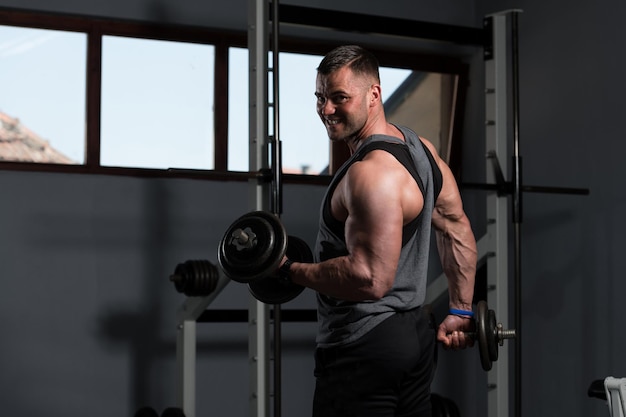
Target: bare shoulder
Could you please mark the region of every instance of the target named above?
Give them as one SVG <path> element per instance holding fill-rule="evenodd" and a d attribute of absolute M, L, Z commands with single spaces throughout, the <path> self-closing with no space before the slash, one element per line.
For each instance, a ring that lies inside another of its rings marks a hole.
<path fill-rule="evenodd" d="M 404 175 L 405 171 L 402 166 L 394 156 L 387 152 L 382 150 L 375 150 L 371 152 L 361 161 L 354 163 L 349 169 L 346 176 L 349 183 L 355 185 L 359 185 L 368 189 L 371 187 L 385 187 L 392 186 L 392 188 L 398 188 L 393 186 L 399 178 L 398 176 Z"/>
<path fill-rule="evenodd" d="M 420 136 L 419 140 L 424 143 L 430 152 L 437 163 L 438 165 L 445 164 L 445 163 L 442 158 L 441 158 L 437 149 L 429 140 L 425 138 Z"/>
<path fill-rule="evenodd" d="M 373 213 L 378 213 L 387 220 L 405 223 L 416 217 L 423 208 L 423 196 L 416 181 L 408 170 L 390 153 L 381 150 L 372 151 L 364 160 L 353 164 L 347 175 L 344 191 L 344 195 L 350 200 L 346 202 L 346 207 L 356 210 L 367 210 Z"/>
<path fill-rule="evenodd" d="M 361 213 L 366 213 L 370 207 L 375 206 L 379 201 L 393 199 L 393 194 L 397 187 L 393 186 L 394 180 L 392 165 L 382 151 L 373 151 L 362 160 L 354 163 L 348 169 L 344 177 L 340 181 L 332 197 L 331 206 L 334 217 L 343 222 L 349 215 L 357 216 Z"/>

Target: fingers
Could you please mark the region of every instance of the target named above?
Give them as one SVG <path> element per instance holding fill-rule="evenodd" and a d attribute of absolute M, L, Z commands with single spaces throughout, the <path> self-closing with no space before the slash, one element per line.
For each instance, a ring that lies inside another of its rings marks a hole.
<path fill-rule="evenodd" d="M 279 275 L 280 267 L 284 266 L 283 265 L 288 259 L 286 255 L 284 255 L 275 271 L 274 275 Z"/>
<path fill-rule="evenodd" d="M 443 321 L 438 329 L 437 336 L 437 340 L 440 341 L 445 349 L 451 349 L 455 350 L 462 349 L 473 346 L 474 340 L 472 336 L 466 333 L 464 327 L 468 325 L 455 316 Z"/>
<path fill-rule="evenodd" d="M 453 331 L 447 334 L 442 338 L 437 339 L 442 341 L 444 348 L 449 349 L 457 350 L 472 346 L 473 344 L 473 339 L 467 335 L 462 331 Z"/>

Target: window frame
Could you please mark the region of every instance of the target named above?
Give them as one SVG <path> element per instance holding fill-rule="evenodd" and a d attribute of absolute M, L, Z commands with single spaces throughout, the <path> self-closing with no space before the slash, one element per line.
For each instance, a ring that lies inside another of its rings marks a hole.
<path fill-rule="evenodd" d="M 86 130 L 84 163 L 74 165 L 11 161 L 0 161 L 0 170 L 115 175 L 142 177 L 164 177 L 189 178 L 228 181 L 244 181 L 250 178 L 250 173 L 227 171 L 228 151 L 228 71 L 230 47 L 247 48 L 247 32 L 241 31 L 218 30 L 203 27 L 124 20 L 0 8 L 0 25 L 84 33 L 87 37 L 86 66 Z M 113 36 L 168 41 L 186 42 L 213 45 L 215 50 L 214 93 L 214 170 L 161 169 L 100 166 L 101 101 L 102 36 Z M 456 100 L 453 114 L 450 165 L 454 172 L 460 171 L 460 140 L 453 140 L 460 135 L 462 122 L 469 65 L 454 57 L 383 49 L 374 45 L 366 45 L 379 59 L 381 66 L 454 74 L 458 77 Z M 340 44 L 335 41 L 326 41 L 281 37 L 280 46 L 282 52 L 324 55 L 329 50 Z M 284 174 L 286 182 L 327 184 L 330 177 L 326 175 Z M 340 165 L 347 157 L 347 151 L 337 144 L 333 144 L 329 158 L 331 167 Z"/>

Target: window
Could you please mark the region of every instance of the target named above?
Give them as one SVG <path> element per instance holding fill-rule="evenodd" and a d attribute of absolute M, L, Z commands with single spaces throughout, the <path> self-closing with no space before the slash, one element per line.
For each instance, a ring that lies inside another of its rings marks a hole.
<path fill-rule="evenodd" d="M 0 82 L 3 87 L 0 96 L 0 167 L 4 169 L 37 170 L 152 176 L 184 176 L 244 179 L 237 171 L 249 171 L 248 126 L 249 111 L 247 34 L 96 19 L 0 10 Z M 458 112 L 459 74 L 467 69 L 453 59 L 372 49 L 382 63 L 380 72 L 384 103 L 390 121 L 408 126 L 440 147 L 444 156 L 448 155 Z M 315 70 L 330 45 L 311 44 L 285 39 L 280 57 L 280 138 L 282 143 L 283 169 L 286 174 L 307 174 L 311 177 L 332 172 L 345 157 L 343 150 L 330 143 L 315 110 Z"/>
<path fill-rule="evenodd" d="M 314 97 L 316 68 L 322 58 L 316 55 L 281 53 L 279 64 L 279 101 L 280 121 L 279 132 L 282 145 L 283 172 L 290 173 L 319 174 L 327 167 L 329 156 L 329 143 L 322 124 L 316 114 Z M 230 48 L 229 71 L 230 88 L 229 93 L 229 131 L 228 146 L 230 150 L 228 164 L 229 170 L 249 171 L 248 156 L 249 151 L 248 140 L 248 53 L 245 48 Z M 270 111 L 270 122 L 272 116 Z"/>
<path fill-rule="evenodd" d="M 101 166 L 110 166 L 166 169 L 174 168 L 211 170 L 214 166 L 213 92 L 214 72 L 214 47 L 210 45 L 109 36 L 104 36 L 102 42 Z"/>
<path fill-rule="evenodd" d="M 84 164 L 85 137 L 86 39 L 86 34 L 63 31 L 5 26 L 0 26 L 0 78 L 2 86 L 0 97 L 0 160 L 65 164 Z"/>
<path fill-rule="evenodd" d="M 241 48 L 229 48 L 229 64 L 228 68 L 229 72 L 228 127 L 228 161 L 227 166 L 229 170 L 238 171 L 248 171 L 248 136 L 249 132 L 248 107 L 249 97 L 248 74 L 248 54 L 247 49 Z"/>

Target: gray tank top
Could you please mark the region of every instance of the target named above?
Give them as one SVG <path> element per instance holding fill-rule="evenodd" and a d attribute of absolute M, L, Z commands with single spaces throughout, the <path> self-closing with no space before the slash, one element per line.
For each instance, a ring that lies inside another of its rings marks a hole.
<path fill-rule="evenodd" d="M 352 164 L 363 159 L 368 152 L 377 149 L 382 149 L 394 155 L 414 177 L 424 196 L 424 207 L 421 214 L 403 228 L 403 244 L 394 283 L 390 291 L 379 300 L 362 302 L 345 301 L 317 293 L 319 330 L 316 340 L 318 347 L 328 347 L 342 345 L 355 341 L 396 312 L 407 311 L 421 306 L 425 299 L 426 291 L 432 212 L 436 198 L 441 188 L 442 176 L 431 154 L 419 139 L 416 133 L 405 127 L 398 126 L 407 141 L 384 135 L 374 135 L 366 139 L 360 147 L 338 171 L 331 182 L 323 199 L 320 214 L 320 225 L 314 252 L 316 262 L 347 255 L 344 233 L 344 224 L 334 219 L 330 213 L 330 200 L 337 185 Z"/>

